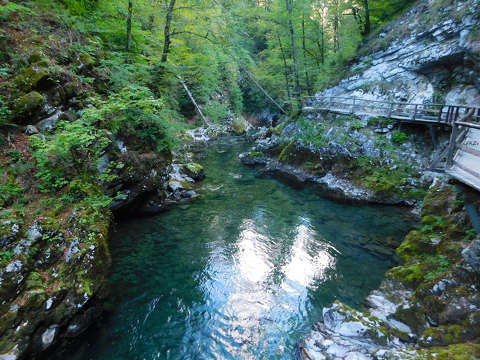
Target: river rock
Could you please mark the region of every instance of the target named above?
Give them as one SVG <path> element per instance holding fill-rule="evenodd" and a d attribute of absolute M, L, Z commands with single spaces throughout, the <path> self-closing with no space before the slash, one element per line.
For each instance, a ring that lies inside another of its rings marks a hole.
<path fill-rule="evenodd" d="M 462 251 L 462 255 L 465 261 L 475 272 L 480 273 L 480 238 L 479 240 L 478 238 L 471 242 L 469 246 Z"/>
<path fill-rule="evenodd" d="M 59 121 L 60 116 L 64 113 L 60 111 L 57 111 L 51 116 L 47 118 L 42 120 L 36 124 L 36 127 L 42 132 L 48 131 L 52 129 Z"/>
<path fill-rule="evenodd" d="M 39 133 L 39 130 L 33 125 L 27 125 L 24 130 L 24 132 L 28 135 L 34 135 Z"/>

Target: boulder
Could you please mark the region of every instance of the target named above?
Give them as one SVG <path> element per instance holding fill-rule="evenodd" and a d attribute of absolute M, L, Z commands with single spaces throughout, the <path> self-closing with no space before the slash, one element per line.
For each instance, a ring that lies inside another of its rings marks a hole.
<path fill-rule="evenodd" d="M 477 239 L 471 242 L 469 246 L 462 251 L 462 255 L 464 259 L 464 260 L 475 272 L 480 273 L 480 239 L 477 238 Z"/>
<path fill-rule="evenodd" d="M 191 162 L 192 163 L 188 163 L 183 166 L 183 170 L 186 174 L 187 175 L 196 181 L 200 181 L 204 179 L 205 177 L 204 169 L 203 168 L 200 164 Z"/>
<path fill-rule="evenodd" d="M 31 91 L 18 99 L 14 109 L 15 113 L 15 117 L 19 119 L 29 119 L 37 117 L 42 113 L 45 102 L 44 98 L 41 94 L 36 91 Z"/>
<path fill-rule="evenodd" d="M 52 78 L 48 70 L 44 68 L 36 66 L 32 66 L 27 68 L 24 72 L 15 79 L 15 83 L 17 84 L 18 88 L 24 92 L 28 92 L 32 90 L 46 90 L 50 88 L 55 85 L 55 81 Z"/>
<path fill-rule="evenodd" d="M 31 135 L 38 134 L 39 132 L 39 130 L 33 125 L 27 125 L 24 130 L 24 131 L 27 135 Z"/>

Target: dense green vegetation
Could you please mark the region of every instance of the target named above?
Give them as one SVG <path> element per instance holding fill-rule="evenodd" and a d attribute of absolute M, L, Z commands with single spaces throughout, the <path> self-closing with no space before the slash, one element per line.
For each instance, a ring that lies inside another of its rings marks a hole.
<path fill-rule="evenodd" d="M 292 110 L 299 106 L 299 96 L 312 93 L 342 76 L 346 62 L 354 56 L 363 38 L 405 7 L 409 3 L 392 0 L 299 0 L 237 1 L 173 0 L 167 1 L 38 0 L 34 1 L 5 1 L 0 7 L 0 124 L 3 128 L 0 142 L 7 143 L 19 125 L 33 124 L 48 115 L 46 109 L 55 106 L 71 108 L 47 134 L 32 136 L 16 157 L 5 151 L 2 163 L 14 165 L 1 172 L 2 204 L 9 205 L 20 198 L 23 205 L 36 193 L 49 193 L 66 189 L 67 193 L 62 199 L 78 198 L 78 191 L 103 197 L 99 185 L 115 178 L 115 169 L 110 169 L 101 177 L 96 177 L 96 170 L 106 147 L 112 146 L 114 137 L 133 144 L 136 150 L 168 153 L 177 145 L 179 136 L 186 129 L 203 123 L 191 96 L 201 108 L 209 122 L 219 124 L 231 122 L 234 130 L 241 133 L 245 128 L 242 114 L 258 113 L 273 106 L 251 79 L 256 79 L 271 95 Z M 322 139 L 312 133 L 312 141 L 321 144 Z"/>

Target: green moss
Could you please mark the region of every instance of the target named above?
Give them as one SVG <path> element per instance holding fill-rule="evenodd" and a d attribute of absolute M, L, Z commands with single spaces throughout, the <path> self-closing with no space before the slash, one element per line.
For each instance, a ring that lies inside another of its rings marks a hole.
<path fill-rule="evenodd" d="M 39 51 L 37 50 L 35 50 L 29 57 L 28 62 L 31 64 L 37 64 L 35 65 L 40 66 L 44 67 L 48 66 L 48 58 Z"/>
<path fill-rule="evenodd" d="M 37 66 L 33 66 L 28 68 L 20 75 L 15 79 L 16 84 L 21 91 L 26 92 L 33 90 L 39 90 L 46 89 L 55 84 L 50 77 L 48 70 Z"/>
<path fill-rule="evenodd" d="M 424 277 L 424 274 L 420 265 L 421 264 L 415 264 L 407 266 L 400 266 L 392 268 L 387 274 L 387 276 L 392 277 L 403 283 L 407 285 L 416 286 L 421 283 Z"/>
<path fill-rule="evenodd" d="M 405 239 L 402 243 L 397 249 L 396 254 L 406 263 L 410 262 L 413 258 L 418 257 L 421 253 L 430 252 L 432 248 L 430 240 L 420 231 L 413 230 L 407 235 Z"/>
<path fill-rule="evenodd" d="M 94 66 L 95 62 L 94 58 L 90 55 L 87 53 L 81 53 L 78 58 L 79 62 L 78 65 L 85 66 L 83 67 L 91 68 Z"/>
<path fill-rule="evenodd" d="M 420 340 L 419 341 L 420 345 L 424 346 L 439 345 L 448 345 L 452 344 L 461 343 L 465 341 L 464 337 L 465 333 L 465 330 L 462 325 L 454 324 L 456 325 L 442 325 L 437 327 L 433 327 L 429 328 L 424 331 Z"/>
<path fill-rule="evenodd" d="M 282 132 L 288 123 L 289 122 L 287 118 L 286 120 L 281 122 L 272 130 L 272 134 L 279 136 Z"/>
<path fill-rule="evenodd" d="M 194 174 L 200 174 L 203 170 L 203 166 L 197 163 L 192 163 L 194 162 L 186 164 L 184 166 L 186 170 Z"/>
<path fill-rule="evenodd" d="M 182 181 L 180 182 L 182 186 L 185 190 L 192 190 L 193 188 L 193 186 L 191 182 L 187 181 Z"/>
<path fill-rule="evenodd" d="M 262 157 L 266 156 L 265 155 L 263 152 L 257 151 L 251 151 L 248 153 L 248 157 L 251 159 Z"/>
<path fill-rule="evenodd" d="M 426 215 L 435 215 L 443 217 L 447 216 L 452 203 L 453 205 L 456 198 L 456 194 L 452 185 L 445 186 L 437 185 L 428 192 L 426 196 L 422 205 L 422 217 Z"/>
<path fill-rule="evenodd" d="M 480 344 L 462 343 L 464 344 L 457 344 L 451 345 L 444 347 L 434 347 L 427 350 L 422 350 L 421 352 L 424 357 L 429 360 L 474 360 L 480 358 Z"/>
<path fill-rule="evenodd" d="M 194 179 L 195 180 L 201 180 L 205 177 L 204 170 L 203 166 L 197 163 L 192 162 L 184 165 L 183 167 L 187 175 Z"/>
<path fill-rule="evenodd" d="M 16 117 L 27 118 L 34 116 L 41 108 L 45 101 L 44 97 L 40 93 L 33 91 L 23 96 L 18 99 L 15 107 Z"/>
<path fill-rule="evenodd" d="M 231 127 L 233 132 L 238 135 L 243 134 L 246 132 L 247 125 L 245 119 L 243 119 L 243 117 L 238 116 L 240 117 L 235 117 L 232 121 Z"/>

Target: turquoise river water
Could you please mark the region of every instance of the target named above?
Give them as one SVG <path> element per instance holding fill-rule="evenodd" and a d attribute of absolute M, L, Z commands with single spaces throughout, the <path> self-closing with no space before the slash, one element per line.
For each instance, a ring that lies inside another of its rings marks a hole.
<path fill-rule="evenodd" d="M 361 307 L 367 294 L 379 285 L 386 270 L 394 265 L 391 249 L 381 244 L 386 240 L 390 243 L 401 240 L 410 227 L 407 215 L 398 209 L 387 207 L 349 206 L 322 199 L 311 189 L 295 189 L 272 178 L 259 176 L 256 170 L 242 166 L 237 155 L 248 146 L 240 138 L 226 137 L 207 145 L 199 160 L 205 167 L 207 177 L 199 191 L 200 199 L 155 217 L 132 220 L 118 226 L 110 242 L 113 260 L 111 315 L 107 316 L 61 358 L 98 360 L 149 359 L 293 359 L 297 343 L 321 317 L 322 308 L 337 299 L 355 307 Z"/>

